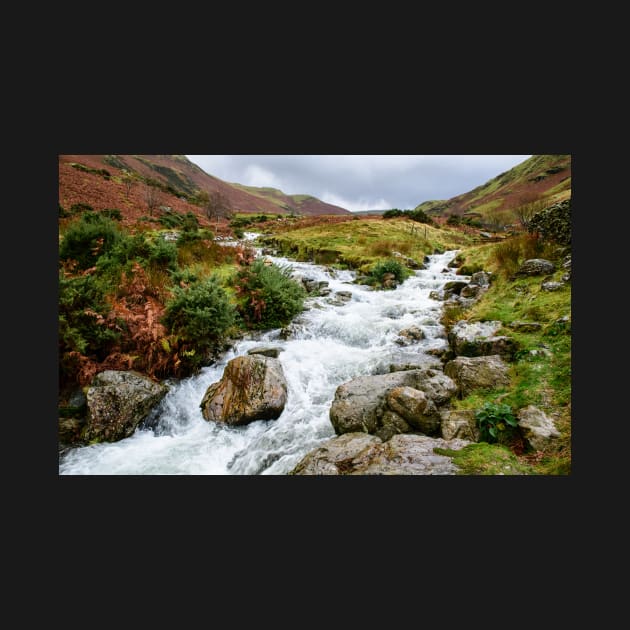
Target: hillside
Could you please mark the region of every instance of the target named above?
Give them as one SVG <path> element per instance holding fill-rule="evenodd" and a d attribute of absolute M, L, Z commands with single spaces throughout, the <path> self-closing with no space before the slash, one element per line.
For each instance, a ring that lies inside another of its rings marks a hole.
<path fill-rule="evenodd" d="M 549 205 L 571 197 L 571 155 L 535 155 L 520 164 L 470 191 L 447 200 L 436 200 L 426 201 L 415 207 L 433 216 L 463 215 L 467 213 L 478 213 L 483 219 L 496 214 L 507 216 L 516 208 L 541 198 L 548 200 Z"/>
<path fill-rule="evenodd" d="M 313 196 L 302 194 L 288 195 L 277 189 L 269 187 L 254 187 L 235 183 L 230 184 L 238 190 L 246 192 L 263 201 L 272 203 L 276 206 L 275 213 L 288 213 L 302 216 L 333 215 L 350 214 L 350 212 L 338 206 L 325 203 Z"/>
<path fill-rule="evenodd" d="M 59 203 L 66 209 L 77 203 L 87 203 L 97 210 L 108 208 L 120 208 L 126 224 L 140 220 L 147 212 L 144 196 L 148 184 L 160 192 L 160 205 L 165 205 L 180 213 L 193 212 L 203 221 L 203 209 L 194 203 L 196 195 L 202 190 L 208 193 L 219 192 L 226 195 L 235 213 L 270 214 L 295 214 L 305 216 L 312 216 L 328 214 L 351 214 L 347 210 L 321 201 L 309 195 L 286 195 L 280 191 L 243 186 L 226 182 L 205 172 L 182 155 L 59 155 Z M 125 186 L 125 180 L 131 183 Z"/>

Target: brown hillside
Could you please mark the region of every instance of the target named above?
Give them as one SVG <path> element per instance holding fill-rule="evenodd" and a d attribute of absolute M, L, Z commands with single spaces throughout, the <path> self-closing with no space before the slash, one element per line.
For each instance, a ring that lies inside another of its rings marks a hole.
<path fill-rule="evenodd" d="M 155 180 L 172 191 L 160 190 L 161 204 L 168 206 L 177 212 L 193 212 L 206 225 L 202 209 L 187 200 L 200 190 L 222 193 L 228 198 L 233 209 L 236 213 L 275 214 L 295 213 L 301 215 L 350 214 L 347 210 L 321 201 L 313 197 L 300 196 L 304 199 L 297 200 L 279 191 L 271 198 L 266 197 L 264 189 L 250 188 L 255 194 L 210 175 L 181 155 L 59 155 L 59 201 L 65 209 L 78 202 L 88 203 L 98 210 L 106 208 L 117 208 L 121 210 L 125 223 L 136 223 L 147 211 L 144 195 L 146 184 L 140 182 L 131 188 L 129 195 L 121 179 L 125 169 L 144 179 Z M 109 180 L 100 174 L 74 168 L 72 162 L 95 170 L 106 169 L 110 174 Z"/>
<path fill-rule="evenodd" d="M 506 213 L 520 206 L 538 199 L 548 200 L 550 204 L 571 197 L 571 155 L 535 155 L 511 169 L 498 175 L 484 184 L 468 192 L 443 201 L 425 201 L 416 207 L 434 216 L 462 215 L 469 212 L 476 213 L 485 218 L 490 213 Z"/>

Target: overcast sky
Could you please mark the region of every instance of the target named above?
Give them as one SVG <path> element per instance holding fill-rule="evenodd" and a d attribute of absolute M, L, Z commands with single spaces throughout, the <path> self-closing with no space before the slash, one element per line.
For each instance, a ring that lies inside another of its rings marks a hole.
<path fill-rule="evenodd" d="M 397 208 L 410 209 L 427 200 L 447 199 L 470 190 L 527 159 L 530 155 L 187 155 L 189 159 L 208 173 L 225 181 L 253 186 L 277 188 L 288 194 L 308 194 L 351 211 Z"/>

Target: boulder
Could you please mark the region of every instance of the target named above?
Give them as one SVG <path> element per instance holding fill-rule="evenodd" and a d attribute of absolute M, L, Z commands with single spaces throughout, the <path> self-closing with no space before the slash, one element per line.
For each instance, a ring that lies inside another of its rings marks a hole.
<path fill-rule="evenodd" d="M 421 340 L 425 338 L 424 332 L 417 326 L 411 326 L 410 328 L 404 329 L 399 332 L 399 337 L 395 341 L 398 345 L 402 345 L 406 346 Z"/>
<path fill-rule="evenodd" d="M 348 433 L 331 439 L 318 448 L 307 454 L 297 465 L 290 474 L 299 475 L 323 475 L 330 474 L 334 475 L 345 474 L 370 454 L 381 441 L 378 437 L 361 433 Z"/>
<path fill-rule="evenodd" d="M 454 295 L 460 295 L 461 291 L 468 283 L 463 281 L 450 281 L 445 284 L 443 290 L 444 299 L 448 299 L 450 297 Z"/>
<path fill-rule="evenodd" d="M 470 280 L 470 284 L 475 284 L 481 287 L 488 287 L 492 281 L 492 277 L 491 272 L 479 271 L 472 274 Z"/>
<path fill-rule="evenodd" d="M 476 423 L 474 410 L 445 410 L 440 411 L 441 421 L 441 438 L 448 440 L 455 438 L 459 438 L 477 442 L 480 436 Z"/>
<path fill-rule="evenodd" d="M 344 301 L 348 301 L 352 299 L 352 293 L 349 291 L 336 291 L 335 296 Z"/>
<path fill-rule="evenodd" d="M 556 291 L 560 289 L 564 286 L 564 282 L 549 281 L 547 282 L 543 282 L 541 285 L 541 290 L 542 290 L 550 292 Z"/>
<path fill-rule="evenodd" d="M 330 419 L 337 434 L 355 432 L 376 433 L 383 425 L 383 415 L 389 409 L 386 398 L 391 389 L 399 387 L 410 387 L 421 391 L 437 406 L 445 404 L 457 391 L 457 385 L 441 371 L 430 368 L 424 368 L 385 374 L 359 377 L 338 386 L 330 410 Z"/>
<path fill-rule="evenodd" d="M 280 363 L 277 359 L 257 354 L 237 357 L 228 362 L 221 380 L 209 386 L 200 404 L 203 416 L 206 420 L 226 423 L 230 425 L 243 425 L 258 420 L 266 420 L 277 419 L 281 414 L 287 401 L 287 383 Z"/>
<path fill-rule="evenodd" d="M 247 355 L 260 355 L 269 357 L 274 358 L 278 358 L 279 354 L 283 349 L 279 347 L 269 346 L 257 346 L 247 351 Z"/>
<path fill-rule="evenodd" d="M 397 434 L 413 432 L 414 428 L 408 423 L 398 414 L 388 409 L 385 411 L 380 419 L 379 427 L 374 434 L 384 442 L 390 439 Z"/>
<path fill-rule="evenodd" d="M 107 370 L 96 375 L 86 393 L 88 411 L 85 425 L 82 431 L 82 439 L 86 441 L 105 441 L 114 442 L 130 436 L 166 394 L 168 390 L 166 386 L 155 382 L 143 375 L 133 371 L 123 371 Z"/>
<path fill-rule="evenodd" d="M 556 428 L 552 419 L 548 417 L 545 413 L 533 405 L 530 405 L 517 411 L 518 426 L 523 436 L 532 447 L 537 450 L 543 450 L 548 446 L 552 439 L 560 437 L 560 434 Z"/>
<path fill-rule="evenodd" d="M 451 329 L 448 334 L 448 341 L 456 356 L 466 356 L 471 357 L 493 355 L 497 354 L 508 360 L 512 359 L 519 346 L 516 340 L 506 336 L 495 336 L 495 334 L 502 326 L 501 321 L 477 322 L 468 322 L 460 319 Z"/>
<path fill-rule="evenodd" d="M 466 357 L 460 356 L 450 361 L 445 365 L 444 373 L 451 378 L 457 384 L 459 396 L 463 398 L 476 389 L 495 388 L 504 385 L 509 385 L 510 381 L 508 374 L 509 367 L 503 361 L 499 355 L 476 357 Z"/>
<path fill-rule="evenodd" d="M 469 298 L 477 297 L 482 291 L 482 287 L 476 284 L 470 283 L 461 288 L 460 294 L 462 297 Z"/>
<path fill-rule="evenodd" d="M 517 272 L 517 275 L 533 276 L 538 275 L 547 275 L 554 272 L 555 266 L 552 262 L 544 259 L 530 259 L 523 262 Z"/>
<path fill-rule="evenodd" d="M 358 475 L 455 475 L 458 470 L 449 457 L 435 454 L 434 447 L 440 447 L 457 451 L 470 443 L 460 439 L 447 440 L 416 435 L 396 435 L 384 443 L 379 438 L 359 433 L 350 433 L 333 438 L 304 457 L 291 474 L 302 475 L 343 474 Z"/>
<path fill-rule="evenodd" d="M 541 330 L 542 324 L 536 322 L 518 321 L 514 321 L 507 325 L 512 329 L 516 331 L 523 332 L 535 332 Z"/>
<path fill-rule="evenodd" d="M 409 425 L 422 433 L 429 435 L 434 435 L 439 431 L 440 425 L 440 416 L 434 403 L 428 398 L 424 392 L 407 386 L 392 388 L 387 394 L 386 399 L 387 405 L 389 409 L 397 414 Z"/>

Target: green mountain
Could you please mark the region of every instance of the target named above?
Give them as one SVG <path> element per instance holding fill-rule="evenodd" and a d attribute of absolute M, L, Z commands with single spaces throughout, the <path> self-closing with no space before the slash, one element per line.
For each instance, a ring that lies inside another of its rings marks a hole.
<path fill-rule="evenodd" d="M 511 169 L 500 174 L 470 191 L 447 200 L 436 200 L 426 201 L 415 207 L 433 216 L 445 216 L 475 213 L 485 219 L 497 214 L 510 214 L 515 208 L 539 199 L 548 200 L 549 204 L 569 198 L 571 194 L 571 155 L 534 155 Z"/>

